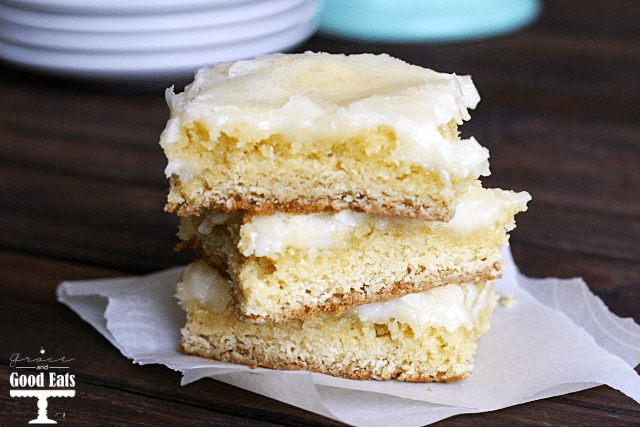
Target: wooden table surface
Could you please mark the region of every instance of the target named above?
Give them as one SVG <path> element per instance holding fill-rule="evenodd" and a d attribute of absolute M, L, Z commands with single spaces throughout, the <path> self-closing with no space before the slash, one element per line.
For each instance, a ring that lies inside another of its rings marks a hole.
<path fill-rule="evenodd" d="M 162 211 L 167 185 L 163 172 L 165 160 L 157 141 L 168 116 L 161 89 L 138 93 L 22 72 L 8 65 L 0 65 L 0 420 L 0 425 L 24 425 L 35 416 L 35 401 L 8 397 L 11 353 L 35 354 L 43 346 L 51 353 L 74 357 L 77 397 L 50 401 L 49 417 L 68 425 L 334 425 L 339 423 L 209 379 L 180 388 L 179 374 L 161 366 L 135 366 L 71 310 L 55 302 L 54 290 L 61 280 L 100 278 L 144 273 L 187 262 L 191 255 L 175 253 L 177 218 Z M 463 135 L 473 135 L 491 151 L 492 176 L 485 180 L 486 185 L 531 192 L 533 199 L 528 212 L 520 215 L 512 239 L 513 254 L 522 271 L 531 276 L 584 277 L 592 289 L 618 316 L 640 319 L 640 2 L 634 0 L 599 2 L 556 0 L 548 2 L 539 21 L 517 33 L 485 40 L 450 44 L 366 44 L 317 35 L 295 50 L 386 53 L 433 69 L 472 75 L 483 99 L 470 121 L 462 127 Z M 484 414 L 460 416 L 444 420 L 440 425 L 640 425 L 640 404 L 603 385 L 593 389 Z"/>

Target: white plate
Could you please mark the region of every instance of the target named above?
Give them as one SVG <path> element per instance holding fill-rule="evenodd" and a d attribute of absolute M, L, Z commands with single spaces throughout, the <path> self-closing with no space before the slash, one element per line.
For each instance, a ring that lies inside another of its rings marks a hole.
<path fill-rule="evenodd" d="M 8 61 L 26 68 L 47 72 L 51 74 L 105 81 L 114 81 L 169 82 L 191 77 L 197 68 L 219 62 L 250 58 L 257 55 L 286 50 L 300 43 L 312 35 L 318 25 L 314 18 L 281 32 L 252 40 L 213 47 L 203 47 L 195 49 L 158 52 L 142 52 L 126 54 L 118 53 L 105 54 L 72 52 L 56 52 L 31 48 L 0 41 L 0 57 Z"/>
<path fill-rule="evenodd" d="M 185 11 L 169 13 L 157 13 L 145 15 L 90 15 L 56 14 L 34 10 L 19 9 L 6 4 L 0 4 L 0 20 L 13 24 L 42 29 L 75 32 L 130 32 L 161 31 L 219 25 L 248 20 L 275 15 L 300 6 L 306 0 L 272 0 L 263 2 L 241 3 L 230 7 L 206 9 L 198 11 Z"/>
<path fill-rule="evenodd" d="M 87 15 L 104 14 L 118 15 L 137 14 L 147 14 L 179 11 L 209 9 L 216 7 L 234 6 L 240 3 L 260 2 L 269 0 L 3 0 L 4 3 L 26 10 L 38 10 L 56 13 L 65 13 L 77 15 L 83 14 Z"/>
<path fill-rule="evenodd" d="M 222 25 L 167 31 L 124 33 L 75 32 L 55 30 L 48 30 L 0 21 L 0 39 L 15 45 L 60 51 L 113 52 L 132 52 L 179 49 L 190 49 L 230 43 L 245 39 L 262 37 L 281 31 L 298 23 L 307 21 L 317 13 L 318 5 L 314 2 L 303 2 L 297 7 L 273 15 L 251 20 Z"/>

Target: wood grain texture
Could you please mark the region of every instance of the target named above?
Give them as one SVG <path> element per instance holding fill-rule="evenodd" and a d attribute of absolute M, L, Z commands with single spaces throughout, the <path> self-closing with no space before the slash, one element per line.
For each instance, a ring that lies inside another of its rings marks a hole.
<path fill-rule="evenodd" d="M 169 114 L 161 90 L 137 91 L 122 87 L 59 79 L 22 71 L 7 64 L 0 64 L 0 351 L 0 424 L 22 425 L 35 415 L 35 403 L 7 397 L 8 357 L 14 352 L 45 345 L 76 354 L 80 398 L 56 400 L 51 412 L 62 423 L 92 426 L 91 417 L 99 413 L 103 425 L 334 425 L 338 423 L 213 380 L 204 380 L 180 388 L 178 374 L 160 366 L 134 366 L 102 337 L 68 309 L 56 303 L 54 291 L 60 281 L 144 273 L 188 262 L 190 253 L 175 253 L 177 218 L 163 212 L 167 186 L 163 171 L 165 160 L 157 141 Z M 640 1 L 585 2 L 580 0 L 545 1 L 543 15 L 527 29 L 500 37 L 457 43 L 423 44 L 362 43 L 318 34 L 296 49 L 339 53 L 384 52 L 416 64 L 443 71 L 472 75 L 483 99 L 461 131 L 464 136 L 474 136 L 491 151 L 492 175 L 484 181 L 486 186 L 528 191 L 534 196 L 528 212 L 518 216 L 518 227 L 511 236 L 514 256 L 521 270 L 529 276 L 582 277 L 615 314 L 640 320 L 640 187 Z M 483 414 L 453 417 L 440 423 L 447 426 L 482 425 L 565 425 L 569 426 L 640 425 L 640 406 L 608 386 Z"/>
<path fill-rule="evenodd" d="M 126 402 L 134 396 L 144 396 L 149 398 L 149 407 L 142 410 L 161 411 L 165 403 L 196 410 L 205 409 L 210 412 L 211 418 L 209 422 L 193 419 L 193 425 L 213 424 L 218 425 L 224 418 L 224 414 L 229 414 L 228 425 L 234 425 L 236 416 L 252 420 L 258 420 L 285 425 L 311 425 L 324 419 L 299 409 L 213 380 L 204 380 L 181 387 L 179 373 L 157 365 L 140 366 L 134 365 L 120 354 L 109 342 L 68 308 L 55 303 L 55 290 L 60 276 L 69 273 L 71 277 L 84 274 L 88 276 L 111 277 L 113 273 L 74 265 L 67 262 L 59 262 L 19 255 L 12 255 L 1 259 L 0 270 L 11 269 L 10 264 L 28 264 L 29 268 L 22 271 L 22 278 L 18 281 L 12 280 L 11 272 L 3 273 L 2 280 L 3 286 L 0 292 L 0 370 L 9 371 L 9 358 L 13 353 L 36 354 L 41 345 L 45 345 L 49 354 L 63 355 L 74 358 L 72 367 L 78 383 L 75 389 L 80 393 L 95 393 L 103 400 L 106 393 L 110 399 L 122 400 L 123 410 L 127 411 Z M 84 402 L 70 399 L 67 405 L 69 416 L 78 412 L 83 418 L 87 412 L 82 409 Z M 127 425 L 137 425 L 142 418 L 128 419 L 125 415 L 119 420 Z M 18 291 L 28 283 L 38 283 L 31 294 Z M 8 382 L 0 375 L 2 383 L 1 402 L 7 396 Z M 181 409 L 159 425 L 181 425 L 172 422 L 173 416 L 181 413 Z M 21 405 L 29 415 L 33 413 L 34 405 Z M 87 419 L 75 425 L 93 425 Z M 104 406 L 94 414 L 109 410 L 109 406 Z M 339 425 L 329 419 L 321 424 Z M 120 399 L 112 397 L 118 391 L 122 392 Z"/>
<path fill-rule="evenodd" d="M 179 374 L 159 366 L 134 366 L 91 327 L 69 310 L 56 304 L 54 294 L 58 281 L 62 278 L 114 277 L 117 273 L 64 262 L 19 255 L 3 254 L 0 266 L 0 282 L 4 284 L 0 292 L 0 365 L 7 369 L 9 355 L 19 351 L 36 351 L 45 337 L 47 348 L 52 354 L 66 354 L 74 356 L 73 371 L 79 382 L 76 389 L 84 393 L 111 394 L 110 390 L 121 390 L 125 395 L 145 396 L 161 400 L 169 400 L 175 404 L 204 408 L 216 413 L 242 414 L 245 418 L 265 420 L 286 425 L 335 424 L 326 420 L 321 422 L 306 412 L 260 396 L 254 395 L 213 380 L 204 380 L 179 388 Z M 564 412 L 577 411 L 580 415 L 574 419 L 576 425 L 609 425 L 616 420 L 629 422 L 640 417 L 640 412 L 636 403 L 605 386 L 579 393 L 522 406 L 532 415 L 543 405 L 550 420 Z M 500 415 L 485 421 L 502 425 L 521 423 L 538 426 L 539 419 L 528 420 L 516 407 L 494 413 Z M 482 423 L 483 415 L 458 417 L 451 420 L 464 420 L 463 425 Z M 84 402 L 71 399 L 65 407 L 70 416 L 76 412 L 75 404 L 85 405 Z M 37 284 L 30 295 L 19 291 L 29 284 Z M 14 279 L 16 266 L 29 266 L 20 270 L 21 274 L 18 280 Z M 21 405 L 27 416 L 31 413 L 29 405 Z M 109 407 L 96 408 L 97 414 Z M 81 405 L 80 418 L 86 413 Z M 588 406 L 590 411 L 583 411 L 582 406 Z M 594 424 L 584 423 L 590 419 Z"/>
<path fill-rule="evenodd" d="M 176 401 L 171 398 L 161 398 L 133 391 L 107 387 L 86 382 L 82 382 L 75 387 L 76 393 L 73 398 L 48 398 L 48 417 L 60 424 L 104 426 L 111 425 L 161 426 L 182 425 L 187 419 L 191 425 L 244 426 L 274 426 L 279 425 L 248 417 L 244 414 L 237 416 L 216 413 L 205 407 Z M 10 419 L 17 425 L 26 425 L 37 416 L 37 400 L 33 398 L 12 398 L 3 392 L 0 396 L 0 406 L 3 410 L 3 414 L 11 414 Z M 8 384 L 10 369 L 5 366 L 0 366 L 0 381 Z M 6 415 L 3 421 L 8 421 Z"/>

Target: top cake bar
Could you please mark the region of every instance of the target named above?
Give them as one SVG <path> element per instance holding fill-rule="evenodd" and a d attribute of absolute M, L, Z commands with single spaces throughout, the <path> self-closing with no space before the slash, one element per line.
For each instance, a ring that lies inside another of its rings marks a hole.
<path fill-rule="evenodd" d="M 309 52 L 304 54 L 263 56 L 253 60 L 225 63 L 199 70 L 194 81 L 178 94 L 169 89 L 166 95 L 171 114 L 160 141 L 169 161 L 165 171 L 171 183 L 166 210 L 183 215 L 199 215 L 205 212 L 230 212 L 240 210 L 253 214 L 267 215 L 277 211 L 300 214 L 347 209 L 381 215 L 420 218 L 431 221 L 449 221 L 453 216 L 458 195 L 481 176 L 489 174 L 488 153 L 474 138 L 460 139 L 457 126 L 469 118 L 468 109 L 476 106 L 480 98 L 469 76 L 440 73 L 409 64 L 386 55 L 336 55 Z"/>

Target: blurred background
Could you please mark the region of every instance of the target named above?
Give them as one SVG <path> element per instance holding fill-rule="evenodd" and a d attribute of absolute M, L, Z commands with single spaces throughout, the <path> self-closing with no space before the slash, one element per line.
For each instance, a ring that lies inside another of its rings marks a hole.
<path fill-rule="evenodd" d="M 387 43 L 392 42 L 447 42 L 494 36 L 519 29 L 535 19 L 541 10 L 540 0 L 408 0 L 400 2 L 384 0 L 131 0 L 126 2 L 107 0 L 6 0 L 0 4 L 0 58 L 23 68 L 52 75 L 106 82 L 119 82 L 132 88 L 143 88 L 189 81 L 195 69 L 218 62 L 250 58 L 257 55 L 289 50 L 308 38 L 316 31 L 348 39 Z"/>

